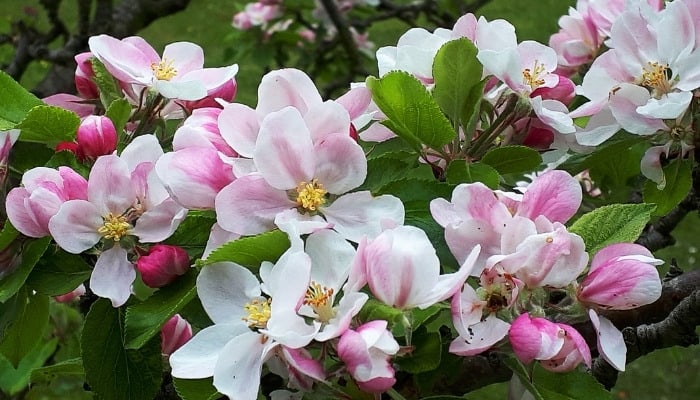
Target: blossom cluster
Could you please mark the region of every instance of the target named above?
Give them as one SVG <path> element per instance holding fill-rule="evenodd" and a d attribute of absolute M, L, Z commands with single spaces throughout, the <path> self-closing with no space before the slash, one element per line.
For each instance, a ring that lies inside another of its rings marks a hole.
<path fill-rule="evenodd" d="M 399 360 L 415 351 L 413 314 L 416 310 L 448 311 L 451 320 L 449 353 L 465 357 L 490 351 L 511 352 L 525 365 L 537 360 L 543 368 L 561 373 L 590 366 L 596 353 L 618 370 L 625 370 L 626 347 L 619 329 L 605 316 L 606 310 L 627 310 L 657 301 L 662 291 L 656 266 L 663 263 L 644 247 L 631 243 L 607 243 L 592 254 L 583 237 L 567 226 L 580 211 L 584 195 L 579 180 L 552 164 L 532 176 L 531 181 L 512 190 L 500 176 L 500 190 L 478 181 L 449 185 L 450 199 L 434 196 L 425 204 L 440 239 L 410 221 L 408 202 L 398 192 L 371 190 L 368 151 L 400 134 L 391 130 L 391 114 L 377 105 L 363 81 L 336 100 L 324 100 L 309 75 L 297 69 L 273 70 L 260 79 L 256 107 L 235 102 L 237 65 L 204 69 L 201 47 L 183 42 L 168 45 L 161 56 L 140 37 L 118 39 L 103 35 L 90 38 L 90 52 L 76 56 L 78 98 L 60 94 L 44 101 L 70 109 L 82 117 L 74 140 L 60 143 L 55 150 L 71 152 L 78 166 L 38 167 L 26 171 L 5 202 L 9 222 L 22 234 L 35 239 L 50 236 L 60 249 L 95 261 L 88 285 L 89 291 L 119 307 L 137 300 L 133 290 L 140 282 L 156 291 L 194 269 L 197 295 L 212 324 L 195 330 L 178 314 L 162 326 L 162 348 L 177 379 L 212 378 L 217 391 L 232 398 L 257 399 L 263 369 L 282 377 L 295 397 L 351 378 L 362 392 L 383 393 L 395 386 Z M 561 29 L 547 46 L 533 41 L 518 42 L 511 23 L 465 15 L 450 29 L 411 28 L 393 45 L 376 51 L 380 79 L 398 70 L 411 75 L 429 95 L 435 89 L 434 58 L 447 42 L 468 40 L 482 69 L 484 111 L 469 133 L 460 125 L 455 142 L 438 149 L 423 143 L 411 161 L 430 165 L 430 177 L 444 183 L 449 162 L 477 163 L 492 148 L 515 144 L 542 151 L 545 161 L 560 162 L 573 152 L 600 145 L 621 129 L 651 138 L 640 171 L 655 183 L 664 183 L 659 156 L 683 157 L 693 145 L 690 113 L 697 107 L 700 6 L 689 0 L 667 3 L 582 0 L 560 22 Z M 235 241 L 276 233 L 289 240 L 282 252 L 253 267 L 230 261 L 205 262 Z M 198 255 L 166 243 L 192 214 L 214 216 L 206 246 Z M 278 2 L 251 4 L 233 20 L 241 30 L 276 18 Z M 108 116 L 110 94 L 129 105 L 128 121 L 122 124 Z M 1 135 L 0 167 L 4 167 L 18 132 Z M 592 323 L 598 340 L 593 351 L 576 326 Z M 398 318 L 369 318 L 377 304 L 392 309 Z M 103 70 L 113 78 L 116 95 L 95 78 Z M 569 112 L 574 95 L 584 96 L 589 101 Z M 682 25 L 682 41 L 662 32 Z M 179 120 L 171 135 L 164 128 L 166 120 Z M 438 241 L 445 241 L 449 256 L 439 255 Z M 584 128 L 575 119 L 590 116 Z"/>

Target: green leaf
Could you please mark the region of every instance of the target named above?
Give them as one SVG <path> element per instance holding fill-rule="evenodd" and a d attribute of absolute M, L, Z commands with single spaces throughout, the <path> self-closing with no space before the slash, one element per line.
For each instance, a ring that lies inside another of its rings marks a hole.
<path fill-rule="evenodd" d="M 520 173 L 531 172 L 538 168 L 542 163 L 542 158 L 536 150 L 525 146 L 516 145 L 493 148 L 486 153 L 481 160 L 481 162 L 490 165 L 501 174 Z"/>
<path fill-rule="evenodd" d="M 411 330 L 414 331 L 418 330 L 425 322 L 433 316 L 440 310 L 440 306 L 434 305 L 424 309 L 420 309 L 416 308 L 411 310 L 405 311 L 410 313 L 411 325 Z M 402 324 L 395 324 L 391 330 L 394 336 L 398 337 L 401 336 L 405 336 L 406 332 L 406 327 Z"/>
<path fill-rule="evenodd" d="M 177 313 L 194 298 L 196 291 L 195 283 L 196 279 L 196 270 L 193 268 L 170 284 L 160 289 L 154 294 L 143 302 L 132 305 L 127 308 L 125 320 L 125 349 L 138 349 L 154 336 L 159 333 L 161 328 L 170 317 Z"/>
<path fill-rule="evenodd" d="M 651 181 L 647 181 L 643 190 L 643 198 L 646 203 L 655 203 L 657 207 L 652 215 L 659 216 L 666 215 L 686 197 L 689 192 L 692 185 L 692 160 L 683 160 L 675 159 L 663 168 L 666 183 L 663 189 L 659 190 L 656 183 Z"/>
<path fill-rule="evenodd" d="M 655 206 L 651 204 L 614 204 L 598 208 L 582 216 L 574 222 L 569 231 L 577 234 L 583 238 L 587 251 L 592 255 L 605 246 L 616 243 L 633 242 L 638 238 L 650 218 Z"/>
<path fill-rule="evenodd" d="M 162 358 L 160 346 L 160 337 L 156 336 L 138 350 L 127 350 L 122 346 L 123 330 L 123 320 L 120 309 L 114 309 L 108 299 L 98 299 L 92 306 L 86 317 L 81 337 L 81 352 L 86 379 L 92 390 L 102 400 L 152 400 L 159 390 L 162 377 Z"/>
<path fill-rule="evenodd" d="M 414 374 L 433 370 L 439 366 L 441 358 L 441 337 L 439 333 L 428 333 L 425 329 L 421 329 L 413 334 L 411 346 L 415 349 L 409 355 L 395 359 L 395 362 L 400 366 L 401 370 Z"/>
<path fill-rule="evenodd" d="M 497 189 L 498 187 L 500 177 L 498 173 L 494 168 L 487 164 L 479 162 L 472 163 L 468 163 L 464 160 L 453 160 L 448 166 L 446 173 L 447 182 L 451 184 L 470 183 L 480 182 L 492 189 Z"/>
<path fill-rule="evenodd" d="M 54 253 L 48 254 L 40 260 L 30 274 L 27 280 L 27 285 L 39 293 L 51 296 L 55 296 L 65 294 L 73 290 L 89 278 L 92 270 L 91 266 L 78 255 L 68 253 L 62 250 L 58 250 Z"/>
<path fill-rule="evenodd" d="M 455 138 L 456 134 L 450 123 L 423 84 L 410 74 L 400 71 L 393 71 L 378 79 L 370 76 L 367 80 L 367 86 L 371 91 L 375 102 L 388 119 L 382 123 L 412 145 L 416 151 L 420 151 L 422 143 L 437 150 L 449 143 Z"/>
<path fill-rule="evenodd" d="M 52 157 L 47 161 L 45 166 L 49 168 L 54 168 L 56 169 L 62 166 L 66 166 L 69 167 L 82 176 L 87 179 L 89 175 L 90 169 L 87 165 L 81 163 L 73 152 L 67 150 L 63 150 L 54 153 Z"/>
<path fill-rule="evenodd" d="M 73 375 L 81 377 L 85 375 L 81 358 L 74 358 L 72 359 L 65 360 L 56 364 L 34 369 L 31 373 L 30 380 L 31 384 L 46 383 L 53 381 L 56 377 L 60 376 Z"/>
<path fill-rule="evenodd" d="M 15 366 L 37 345 L 42 337 L 49 321 L 49 306 L 48 297 L 38 294 L 30 294 L 26 289 L 19 292 L 15 299 L 13 312 L 14 316 L 10 325 L 3 333 L 0 343 L 0 352 Z"/>
<path fill-rule="evenodd" d="M 22 358 L 16 370 L 7 359 L 0 355 L 0 388 L 5 392 L 11 395 L 14 395 L 26 389 L 29 382 L 32 371 L 44 364 L 49 357 L 55 352 L 58 342 L 58 338 L 54 338 L 40 345 L 35 346 L 28 354 Z"/>
<path fill-rule="evenodd" d="M 226 243 L 211 253 L 208 258 L 202 261 L 202 265 L 206 265 L 218 262 L 229 261 L 251 268 L 258 268 L 263 261 L 276 262 L 279 257 L 289 248 L 290 244 L 288 237 L 283 231 L 275 230 L 254 236 L 245 237 Z"/>
<path fill-rule="evenodd" d="M 382 142 L 359 142 L 365 151 L 367 160 L 370 160 L 381 157 L 396 158 L 402 159 L 409 155 L 415 156 L 412 148 L 407 145 L 406 141 L 398 137 L 395 137 Z"/>
<path fill-rule="evenodd" d="M 463 397 L 468 400 L 499 400 L 508 398 L 508 382 L 499 382 L 482 387 L 476 390 L 469 392 Z"/>
<path fill-rule="evenodd" d="M 533 381 L 534 385 L 542 393 L 553 393 L 566 400 L 584 400 L 593 399 L 608 400 L 612 399 L 612 394 L 603 387 L 591 374 L 578 371 L 573 371 L 566 373 L 556 373 L 548 371 L 537 364 L 534 369 L 533 376 Z M 547 399 L 555 398 L 548 394 Z"/>
<path fill-rule="evenodd" d="M 375 193 L 381 191 L 381 188 L 391 183 L 409 178 L 417 179 L 434 182 L 435 178 L 430 167 L 426 164 L 418 163 L 414 155 L 413 158 L 409 161 L 394 158 L 384 157 L 372 159 L 367 162 L 368 169 L 365 181 L 357 190 L 369 190 Z"/>
<path fill-rule="evenodd" d="M 216 217 L 212 212 L 211 214 L 197 211 L 190 211 L 184 221 L 180 224 L 176 230 L 164 243 L 181 247 L 187 251 L 191 258 L 198 258 L 202 255 L 211 231 L 211 227 L 216 221 Z"/>
<path fill-rule="evenodd" d="M 371 298 L 364 304 L 359 314 L 359 317 L 362 321 L 385 320 L 389 323 L 387 329 L 392 329 L 393 326 L 401 324 L 404 316 L 403 311 L 397 309 L 387 305 L 375 299 Z"/>
<path fill-rule="evenodd" d="M 121 137 L 122 132 L 131 115 L 132 109 L 131 105 L 126 99 L 120 98 L 111 102 L 105 113 L 105 114 L 112 122 L 115 127 L 118 136 Z"/>
<path fill-rule="evenodd" d="M 530 375 L 523 364 L 513 355 L 503 356 L 503 361 L 505 365 L 509 368 L 517 375 L 520 380 L 522 384 L 532 395 L 535 400 L 546 400 L 538 390 L 533 384 L 531 380 Z"/>
<path fill-rule="evenodd" d="M 197 379 L 185 379 L 173 378 L 173 382 L 177 393 L 183 400 L 212 400 L 220 398 L 221 396 L 213 386 L 213 378 Z"/>
<path fill-rule="evenodd" d="M 106 69 L 104 65 L 97 58 L 93 57 L 90 60 L 94 75 L 93 80 L 97 86 L 100 94 L 100 99 L 104 107 L 106 108 L 116 100 L 122 98 L 122 93 L 116 80 Z"/>
<path fill-rule="evenodd" d="M 30 169 L 37 167 L 44 166 L 56 153 L 54 149 L 49 148 L 42 144 L 30 142 L 16 142 L 11 150 L 10 157 L 10 169 L 21 174 Z"/>
<path fill-rule="evenodd" d="M 483 86 L 481 79 L 483 72 L 483 67 L 476 57 L 478 51 L 473 43 L 465 38 L 450 41 L 443 45 L 436 54 L 433 64 L 434 87 L 432 96 L 443 111 L 451 120 L 464 127 L 466 133 L 471 131 L 466 129 L 471 120 L 475 118 L 483 93 Z M 471 95 L 476 87 L 478 96 Z"/>
<path fill-rule="evenodd" d="M 38 261 L 46 250 L 51 240 L 50 236 L 40 239 L 30 240 L 24 244 L 20 254 L 21 260 L 20 264 L 15 271 L 0 279 L 0 302 L 4 302 L 16 294 L 24 284 L 27 278 Z"/>
<path fill-rule="evenodd" d="M 79 117 L 74 112 L 58 107 L 52 106 L 40 105 L 31 109 L 24 120 L 16 127 L 21 130 L 19 138 L 20 141 L 43 143 L 49 147 L 53 148 L 60 142 L 74 140 L 80 121 Z"/>
<path fill-rule="evenodd" d="M 12 243 L 19 234 L 19 233 L 13 225 L 7 220 L 4 225 L 2 230 L 0 233 L 0 250 L 3 250 Z"/>
<path fill-rule="evenodd" d="M 34 107 L 44 104 L 42 101 L 28 91 L 6 73 L 0 69 L 0 131 L 9 130 L 13 128 L 23 120 L 29 111 Z"/>

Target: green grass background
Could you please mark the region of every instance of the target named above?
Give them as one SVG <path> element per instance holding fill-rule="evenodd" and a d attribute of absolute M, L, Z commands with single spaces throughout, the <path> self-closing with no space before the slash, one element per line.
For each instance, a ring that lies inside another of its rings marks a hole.
<path fill-rule="evenodd" d="M 237 78 L 240 90 L 236 100 L 254 106 L 256 101 L 256 89 L 265 67 L 246 59 L 227 59 L 227 55 L 235 44 L 224 39 L 232 33 L 231 16 L 246 2 L 226 0 L 193 0 L 185 11 L 159 20 L 140 33 L 148 41 L 159 51 L 167 44 L 176 41 L 191 41 L 199 44 L 204 48 L 206 65 L 211 67 L 238 63 L 240 68 Z M 662 400 L 694 400 L 700 398 L 700 345 L 689 348 L 674 348 L 658 351 L 629 365 L 627 371 L 621 375 L 614 392 L 616 399 Z M 576 2 L 569 0 L 548 0 L 534 1 L 494 0 L 477 13 L 490 19 L 503 18 L 515 24 L 520 40 L 531 39 L 546 43 L 550 34 L 557 30 L 557 17 L 566 13 L 567 8 Z M 700 219 L 694 214 L 684 220 L 676 235 L 678 243 L 673 247 L 657 252 L 657 256 L 668 261 L 674 256 L 683 269 L 695 269 L 698 265 L 698 236 Z M 36 7 L 37 1 L 15 0 L 2 0 L 4 13 L 0 16 L 0 32 L 4 33 L 12 20 L 23 15 L 27 21 L 44 24 L 44 19 L 27 17 L 22 7 Z M 370 39 L 378 46 L 395 44 L 399 35 L 407 29 L 407 25 L 387 21 L 372 28 Z M 47 66 L 36 62 L 21 82 L 30 88 L 40 77 Z M 506 384 L 498 384 L 490 387 L 479 395 L 484 400 L 505 398 Z M 75 12 L 75 0 L 64 0 L 60 13 L 70 18 Z M 6 60 L 11 54 L 10 46 L 0 46 L 0 60 Z M 38 393 L 31 398 L 42 399 L 50 398 Z"/>

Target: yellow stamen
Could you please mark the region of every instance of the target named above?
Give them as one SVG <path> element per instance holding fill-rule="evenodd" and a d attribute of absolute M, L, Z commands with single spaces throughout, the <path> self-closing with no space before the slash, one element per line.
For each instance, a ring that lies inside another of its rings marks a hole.
<path fill-rule="evenodd" d="M 312 281 L 307 290 L 304 300 L 304 304 L 310 306 L 318 316 L 318 320 L 325 323 L 329 322 L 334 317 L 336 313 L 332 306 L 333 295 L 334 291 L 333 288 L 322 287 L 319 283 Z"/>
<path fill-rule="evenodd" d="M 544 79 L 540 77 L 545 71 L 544 65 L 535 60 L 534 65 L 532 69 L 528 68 L 523 69 L 522 73 L 523 77 L 523 83 L 530 86 L 533 91 L 545 83 Z"/>
<path fill-rule="evenodd" d="M 110 239 L 116 242 L 120 241 L 121 238 L 128 235 L 128 230 L 132 227 L 127 221 L 126 217 L 122 215 L 115 215 L 110 213 L 105 217 L 103 217 L 104 225 L 98 229 L 98 233 L 99 233 L 106 239 Z"/>
<path fill-rule="evenodd" d="M 670 70 L 668 65 L 659 64 L 658 62 L 648 62 L 646 66 L 643 69 L 642 77 L 638 79 L 640 85 L 645 87 L 651 91 L 653 96 L 657 98 L 672 91 L 672 84 L 670 81 Z"/>
<path fill-rule="evenodd" d="M 248 313 L 248 317 L 242 317 L 242 320 L 247 322 L 250 329 L 265 329 L 271 315 L 271 309 L 270 307 L 271 299 L 255 298 L 251 302 L 244 305 L 244 310 Z"/>
<path fill-rule="evenodd" d="M 151 68 L 155 76 L 159 80 L 164 80 L 168 81 L 177 75 L 177 70 L 173 66 L 173 60 L 162 59 L 159 63 L 152 63 Z"/>
<path fill-rule="evenodd" d="M 297 204 L 308 211 L 315 211 L 326 202 L 325 196 L 327 192 L 322 184 L 317 181 L 317 179 L 314 179 L 310 182 L 301 182 L 296 189 L 298 194 L 296 200 Z"/>

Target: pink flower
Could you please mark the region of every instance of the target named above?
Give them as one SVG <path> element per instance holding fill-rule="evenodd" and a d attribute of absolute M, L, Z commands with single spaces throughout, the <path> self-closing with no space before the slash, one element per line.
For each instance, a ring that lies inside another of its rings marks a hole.
<path fill-rule="evenodd" d="M 165 323 L 161 329 L 161 353 L 169 356 L 191 339 L 193 335 L 191 326 L 188 321 L 183 318 L 178 314 L 176 314 Z"/>
<path fill-rule="evenodd" d="M 605 309 L 627 310 L 654 302 L 660 297 L 662 286 L 656 266 L 662 264 L 663 260 L 655 259 L 650 251 L 641 245 L 626 243 L 620 243 L 607 246 L 601 250 L 594 256 L 588 274 L 579 285 L 577 292 L 577 297 L 581 302 Z"/>
<path fill-rule="evenodd" d="M 167 45 L 164 50 L 162 59 L 156 52 L 145 40 L 137 36 L 128 37 L 121 40 L 105 35 L 100 35 L 89 38 L 90 50 L 94 55 L 116 79 L 124 83 L 137 86 L 136 93 L 141 92 L 139 88 L 144 87 L 152 89 L 166 98 L 184 100 L 198 100 L 208 95 L 209 90 L 217 88 L 234 77 L 238 69 L 236 65 L 224 68 L 215 68 L 203 69 L 203 52 L 200 46 L 187 42 L 178 42 Z"/>
<path fill-rule="evenodd" d="M 49 220 L 49 231 L 58 245 L 68 252 L 78 254 L 102 242 L 104 246 L 90 279 L 90 287 L 97 296 L 110 298 L 115 308 L 126 302 L 130 294 L 130 287 L 136 275 L 134 267 L 127 259 L 127 250 L 118 245 L 122 239 L 133 235 L 142 242 L 160 242 L 171 235 L 186 215 L 186 210 L 174 202 L 157 178 L 153 166 L 157 158 L 163 154 L 157 139 L 151 135 L 144 135 L 136 138 L 126 147 L 120 157 L 115 154 L 98 157 L 91 171 L 87 186 L 87 199 L 70 200 L 63 203 L 57 213 Z"/>
<path fill-rule="evenodd" d="M 153 288 L 157 288 L 165 286 L 171 282 L 178 276 L 184 274 L 190 267 L 189 257 L 186 251 L 180 247 L 161 244 L 156 244 L 150 248 L 147 254 L 138 258 L 136 262 L 136 266 L 140 273 L 143 280 L 146 285 Z"/>
<path fill-rule="evenodd" d="M 263 119 L 257 139 L 252 146 L 252 158 L 256 171 L 238 178 L 219 192 L 215 201 L 218 224 L 226 230 L 244 235 L 257 234 L 274 228 L 274 219 L 283 212 L 292 212 L 299 221 L 321 214 L 330 223 L 334 224 L 334 229 L 350 240 L 357 241 L 364 235 L 376 236 L 386 221 L 403 221 L 403 205 L 394 196 L 382 196 L 375 198 L 368 192 L 346 193 L 362 184 L 365 178 L 367 165 L 363 150 L 347 133 L 349 124 L 340 132 L 322 133 L 329 127 L 317 125 L 320 121 L 307 121 L 298 108 L 287 106 L 279 111 L 271 112 Z"/>
<path fill-rule="evenodd" d="M 381 393 L 391 388 L 396 381 L 394 377 L 395 372 L 389 361 L 391 356 L 398 352 L 399 346 L 395 339 L 387 329 L 387 322 L 382 320 L 366 322 L 355 330 L 347 330 L 341 337 L 337 345 L 338 356 L 346 364 L 348 371 L 356 382 L 361 390 L 371 393 Z"/>
<path fill-rule="evenodd" d="M 81 124 L 78 128 L 76 141 L 80 150 L 80 154 L 89 159 L 95 159 L 100 156 L 110 154 L 116 150 L 118 138 L 115 128 L 112 122 L 108 117 L 102 116 L 91 115 L 82 120 Z"/>
<path fill-rule="evenodd" d="M 84 52 L 75 56 L 75 59 L 77 66 L 75 73 L 75 83 L 78 94 L 85 99 L 95 99 L 99 98 L 99 92 L 97 86 L 93 80 L 94 76 L 94 73 L 90 59 L 94 56 L 89 52 Z"/>
<path fill-rule="evenodd" d="M 367 283 L 372 293 L 377 299 L 390 306 L 401 309 L 410 309 L 416 307 L 423 309 L 450 297 L 461 288 L 472 270 L 481 249 L 478 245 L 472 250 L 457 272 L 440 275 L 440 262 L 433 246 L 424 231 L 412 226 L 400 226 L 395 228 L 386 230 L 373 240 L 364 239 L 360 242 L 355 260 L 350 275 L 348 287 L 357 291 Z"/>
<path fill-rule="evenodd" d="M 57 170 L 43 167 L 38 167 L 25 172 L 22 178 L 22 186 L 14 188 L 7 194 L 6 209 L 9 220 L 17 230 L 27 236 L 38 238 L 50 235 L 49 220 L 58 212 L 61 205 L 70 200 L 87 200 L 87 181 L 69 167 L 61 167 Z"/>
<path fill-rule="evenodd" d="M 525 312 L 518 317 L 512 322 L 509 332 L 509 337 L 514 353 L 519 360 L 527 364 L 535 360 L 541 361 L 541 365 L 547 369 L 557 372 L 564 372 L 572 370 L 582 361 L 589 367 L 591 366 L 591 356 L 590 351 L 585 341 L 577 331 L 568 325 L 555 323 L 543 318 L 532 318 Z"/>

